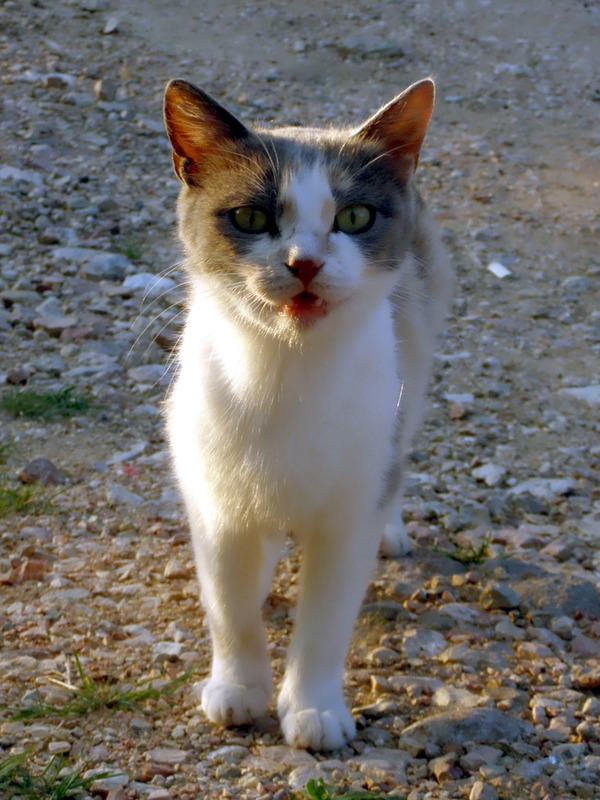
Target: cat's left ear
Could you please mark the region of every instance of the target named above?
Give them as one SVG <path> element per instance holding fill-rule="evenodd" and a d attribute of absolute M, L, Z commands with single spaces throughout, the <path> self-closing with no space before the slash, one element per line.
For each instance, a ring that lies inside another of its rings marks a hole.
<path fill-rule="evenodd" d="M 371 140 L 383 146 L 392 160 L 396 171 L 401 178 L 407 179 L 417 167 L 419 155 L 433 109 L 435 93 L 434 82 L 430 77 L 410 85 L 407 89 L 384 106 L 354 133 L 361 140 Z"/>

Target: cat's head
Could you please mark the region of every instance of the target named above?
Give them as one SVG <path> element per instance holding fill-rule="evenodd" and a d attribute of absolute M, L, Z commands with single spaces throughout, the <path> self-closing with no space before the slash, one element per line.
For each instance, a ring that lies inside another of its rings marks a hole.
<path fill-rule="evenodd" d="M 393 287 L 404 258 L 409 254 L 419 202 L 411 181 L 433 107 L 434 85 L 429 78 L 410 86 L 357 129 L 248 128 L 203 91 L 183 80 L 170 81 L 165 92 L 165 122 L 172 146 L 175 171 L 184 185 L 179 200 L 180 232 L 187 254 L 187 268 L 194 286 L 210 293 L 243 320 L 288 340 L 325 325 L 344 308 L 358 310 L 381 300 Z"/>

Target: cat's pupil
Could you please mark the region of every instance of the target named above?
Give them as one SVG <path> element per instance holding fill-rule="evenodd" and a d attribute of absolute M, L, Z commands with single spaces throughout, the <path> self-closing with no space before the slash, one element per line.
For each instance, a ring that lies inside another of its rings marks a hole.
<path fill-rule="evenodd" d="M 363 204 L 355 204 L 346 207 L 339 211 L 335 219 L 335 229 L 347 234 L 353 235 L 365 232 L 371 228 L 375 219 L 375 210 Z"/>
<path fill-rule="evenodd" d="M 267 232 L 270 228 L 271 224 L 271 217 L 267 211 L 257 206 L 243 206 L 232 210 L 229 214 L 231 220 L 236 228 L 242 232 L 253 234 L 259 234 Z"/>

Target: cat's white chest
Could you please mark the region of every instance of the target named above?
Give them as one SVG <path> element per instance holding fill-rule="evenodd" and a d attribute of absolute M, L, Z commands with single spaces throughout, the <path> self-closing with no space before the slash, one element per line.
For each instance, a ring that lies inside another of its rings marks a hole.
<path fill-rule="evenodd" d="M 394 338 L 386 304 L 349 337 L 337 330 L 301 349 L 283 347 L 275 342 L 231 341 L 205 329 L 189 330 L 182 354 L 181 373 L 172 398 L 170 425 L 178 474 L 190 491 L 205 492 L 205 507 L 220 516 L 235 513 L 237 517 L 280 528 L 310 527 L 315 517 L 339 505 L 373 506 L 373 512 L 392 450 L 392 437 L 399 386 L 395 365 Z"/>

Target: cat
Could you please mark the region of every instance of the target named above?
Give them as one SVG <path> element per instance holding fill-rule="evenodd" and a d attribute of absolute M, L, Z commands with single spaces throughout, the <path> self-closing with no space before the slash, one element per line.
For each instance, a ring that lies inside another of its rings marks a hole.
<path fill-rule="evenodd" d="M 357 129 L 275 128 L 247 127 L 206 93 L 183 79 L 171 81 L 166 88 L 164 111 L 175 171 L 183 185 L 178 202 L 179 234 L 185 250 L 189 300 L 174 385 L 167 402 L 167 428 L 175 473 L 186 505 L 201 591 L 213 646 L 211 673 L 202 690 L 202 709 L 218 725 L 244 725 L 266 713 L 274 685 L 261 613 L 285 535 L 291 531 L 303 549 L 297 615 L 277 704 L 282 730 L 287 745 L 318 750 L 338 749 L 355 736 L 355 724 L 343 698 L 344 663 L 358 611 L 381 543 L 385 555 L 399 555 L 408 547 L 401 516 L 401 474 L 406 451 L 417 428 L 436 335 L 442 325 L 449 289 L 449 272 L 436 229 L 414 185 L 413 176 L 433 106 L 434 82 L 428 78 L 410 86 Z"/>

